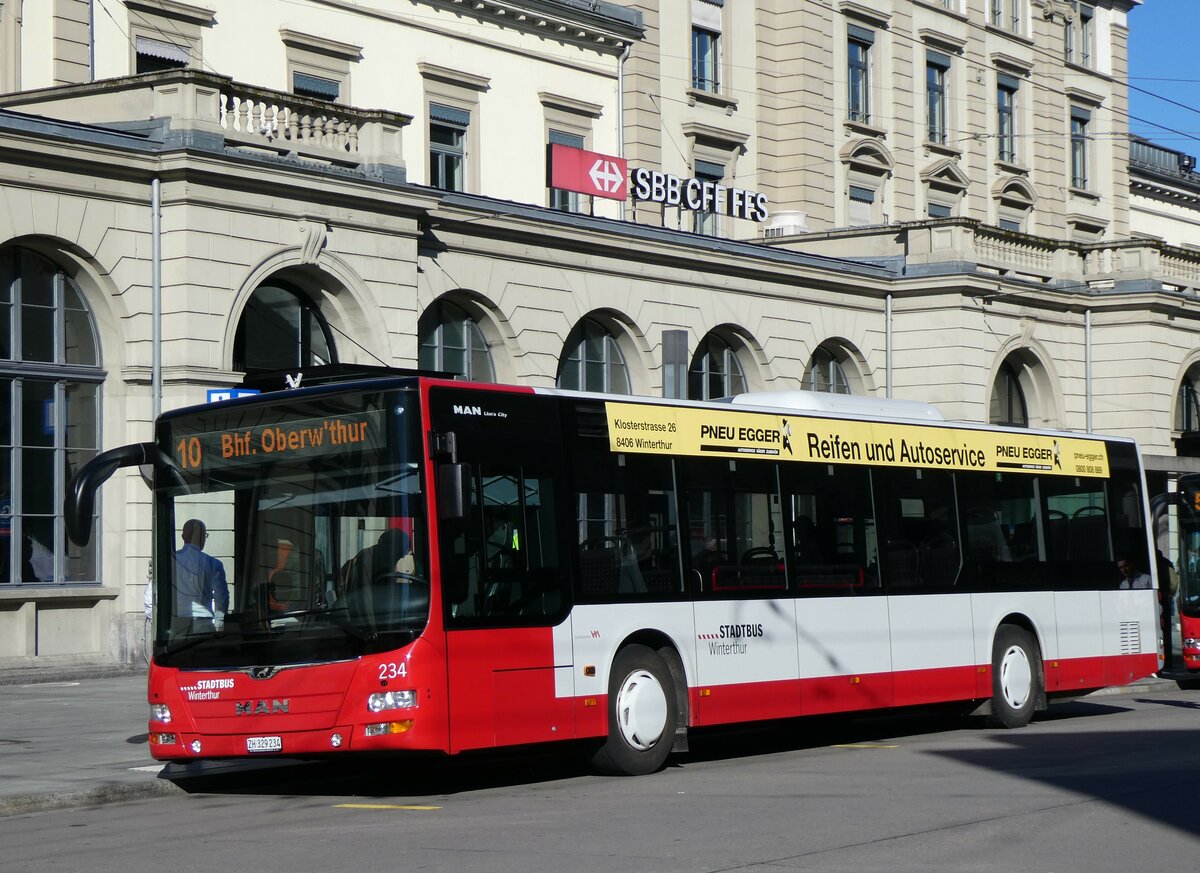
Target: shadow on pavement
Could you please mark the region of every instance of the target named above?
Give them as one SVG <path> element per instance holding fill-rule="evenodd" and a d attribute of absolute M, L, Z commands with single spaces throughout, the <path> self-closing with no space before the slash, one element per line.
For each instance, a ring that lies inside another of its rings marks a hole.
<path fill-rule="evenodd" d="M 1200 772 L 1200 734 L 1195 731 L 1093 731 L 1086 728 L 1069 732 L 999 731 L 990 734 L 988 747 L 929 751 L 933 754 L 1010 777 L 1024 779 L 1062 789 L 1078 796 L 1077 803 L 1102 803 L 1194 835 L 1200 835 L 1200 818 L 1195 813 L 1195 795 Z M 1194 709 L 1200 707 L 1194 700 L 1168 699 L 1139 700 L 1143 703 Z"/>
<path fill-rule="evenodd" d="M 415 755 L 411 753 L 304 760 L 276 758 L 201 761 L 167 765 L 159 775 L 189 793 L 377 798 L 445 796 L 482 789 L 529 785 L 591 776 L 589 757 L 594 744 L 579 742 L 540 747 L 469 753 L 453 757 L 437 754 Z M 850 743 L 866 743 L 902 737 L 953 732 L 966 728 L 984 730 L 984 720 L 935 709 L 917 709 L 865 716 L 825 716 L 732 727 L 694 729 L 689 733 L 690 752 L 672 756 L 667 767 L 682 767 L 702 762 L 755 757 Z M 1083 719 L 1126 711 L 1122 706 L 1077 702 L 1057 705 L 1039 716 L 1039 720 Z"/>

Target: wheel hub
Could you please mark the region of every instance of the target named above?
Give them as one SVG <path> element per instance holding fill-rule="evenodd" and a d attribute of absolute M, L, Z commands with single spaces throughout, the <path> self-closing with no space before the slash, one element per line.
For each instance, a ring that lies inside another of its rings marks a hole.
<path fill-rule="evenodd" d="M 665 690 L 652 674 L 645 670 L 635 670 L 623 682 L 616 701 L 617 721 L 622 737 L 629 746 L 640 751 L 646 751 L 653 747 L 661 738 L 667 722 L 668 708 Z"/>
<path fill-rule="evenodd" d="M 1000 689 L 1006 703 L 1015 710 L 1019 710 L 1025 706 L 1032 692 L 1033 676 L 1032 668 L 1027 653 L 1019 646 L 1009 646 L 1002 656 L 1000 666 Z"/>

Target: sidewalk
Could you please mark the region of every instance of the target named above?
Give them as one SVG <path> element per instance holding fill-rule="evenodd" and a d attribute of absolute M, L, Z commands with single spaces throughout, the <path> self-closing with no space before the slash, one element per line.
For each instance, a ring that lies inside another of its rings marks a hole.
<path fill-rule="evenodd" d="M 57 808 L 81 806 L 181 792 L 170 782 L 157 777 L 161 765 L 151 760 L 147 742 L 146 673 L 129 673 L 111 678 L 89 677 L 87 671 L 74 672 L 79 678 L 46 680 L 45 676 L 5 674 L 5 680 L 34 680 L 16 684 L 0 684 L 0 817 Z"/>
<path fill-rule="evenodd" d="M 158 775 L 162 765 L 152 760 L 147 745 L 146 674 L 129 672 L 119 676 L 90 676 L 76 671 L 72 679 L 26 681 L 19 684 L 0 684 L 0 818 L 26 813 L 181 793 L 182 789 Z M 1174 681 L 1150 678 L 1126 687 L 1103 689 L 1096 696 L 1175 690 Z M 0 679 L 12 683 L 14 678 L 7 674 Z M 35 679 L 31 673 L 15 679 Z"/>

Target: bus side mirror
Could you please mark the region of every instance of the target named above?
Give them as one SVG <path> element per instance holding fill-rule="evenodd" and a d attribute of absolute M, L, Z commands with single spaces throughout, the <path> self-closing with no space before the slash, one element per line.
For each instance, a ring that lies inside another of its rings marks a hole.
<path fill-rule="evenodd" d="M 464 519 L 469 512 L 472 481 L 472 472 L 470 464 L 448 463 L 440 466 L 437 473 L 437 501 L 439 518 L 445 520 Z"/>

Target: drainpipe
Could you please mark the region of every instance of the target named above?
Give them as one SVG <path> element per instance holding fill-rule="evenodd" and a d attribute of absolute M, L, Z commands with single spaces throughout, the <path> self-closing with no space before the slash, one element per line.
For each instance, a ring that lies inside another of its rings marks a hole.
<path fill-rule="evenodd" d="M 624 102 L 623 95 L 624 77 L 623 68 L 632 50 L 632 43 L 628 43 L 623 50 L 618 62 L 617 93 L 617 106 L 616 117 L 618 157 L 624 158 L 625 151 L 624 138 Z M 620 203 L 620 220 L 625 221 L 626 200 L 624 198 Z"/>
<path fill-rule="evenodd" d="M 161 331 L 161 190 L 159 177 L 154 177 L 151 182 L 152 264 L 152 398 L 153 421 L 156 421 L 161 411 L 162 388 Z"/>
<path fill-rule="evenodd" d="M 1086 432 L 1093 433 L 1093 401 L 1092 378 L 1092 310 L 1086 309 L 1084 314 L 1085 340 L 1085 398 L 1086 420 Z"/>
<path fill-rule="evenodd" d="M 96 78 L 95 57 L 95 45 L 96 41 L 95 36 L 95 0 L 89 0 L 89 23 L 88 21 L 89 35 L 88 44 L 89 82 L 94 82 Z"/>
<path fill-rule="evenodd" d="M 885 300 L 885 364 L 886 396 L 889 400 L 893 398 L 893 348 L 892 344 L 893 294 L 887 293 Z"/>

